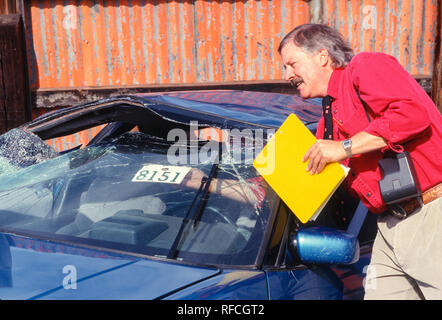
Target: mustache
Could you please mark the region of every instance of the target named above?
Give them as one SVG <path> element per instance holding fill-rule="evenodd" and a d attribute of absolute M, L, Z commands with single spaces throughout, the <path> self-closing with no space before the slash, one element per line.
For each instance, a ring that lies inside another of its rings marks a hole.
<path fill-rule="evenodd" d="M 290 81 L 291 85 L 295 88 L 297 88 L 299 85 L 300 84 L 303 82 L 303 79 L 299 77 L 295 78 L 291 80 Z"/>

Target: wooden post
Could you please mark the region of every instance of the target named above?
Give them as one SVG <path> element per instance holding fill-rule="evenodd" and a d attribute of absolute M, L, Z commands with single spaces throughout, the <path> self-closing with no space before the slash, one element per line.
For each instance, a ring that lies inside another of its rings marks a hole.
<path fill-rule="evenodd" d="M 442 21 L 441 23 L 442 15 L 442 1 L 438 0 L 437 4 L 436 25 L 435 49 L 434 54 L 433 74 L 432 81 L 432 98 L 438 109 L 442 114 L 442 46 L 441 42 L 442 32 Z"/>
<path fill-rule="evenodd" d="M 25 39 L 24 34 L 23 22 L 20 14 L 11 14 L 7 15 L 0 15 L 0 134 L 18 126 L 31 119 L 30 95 L 29 90 Z"/>
<path fill-rule="evenodd" d="M 18 13 L 17 10 L 17 4 L 16 0 L 0 0 L 0 14 L 13 14 Z"/>

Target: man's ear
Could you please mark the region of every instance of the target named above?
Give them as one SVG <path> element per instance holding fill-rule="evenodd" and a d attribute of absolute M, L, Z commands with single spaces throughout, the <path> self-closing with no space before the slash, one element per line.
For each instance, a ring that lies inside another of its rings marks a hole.
<path fill-rule="evenodd" d="M 327 64 L 331 63 L 331 59 L 328 53 L 328 50 L 324 48 L 320 50 L 319 49 L 318 56 L 319 62 L 321 66 L 327 66 Z"/>

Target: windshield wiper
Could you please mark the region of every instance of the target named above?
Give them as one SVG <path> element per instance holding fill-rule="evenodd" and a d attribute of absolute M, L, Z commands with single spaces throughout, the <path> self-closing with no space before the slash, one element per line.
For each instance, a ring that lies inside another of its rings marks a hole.
<path fill-rule="evenodd" d="M 215 177 L 218 169 L 218 164 L 214 163 L 212 166 L 211 170 L 205 182 L 203 191 L 202 191 L 201 195 L 201 199 L 198 203 L 193 221 L 193 227 L 195 230 L 197 226 L 200 220 L 201 220 L 202 214 L 206 205 L 208 197 L 209 191 L 210 186 L 212 181 Z"/>
<path fill-rule="evenodd" d="M 211 171 L 210 171 L 204 186 L 204 190 L 202 192 L 201 199 L 198 203 L 198 207 L 197 207 L 195 215 L 193 219 L 194 220 L 193 225 L 194 230 L 196 229 L 198 224 L 201 219 L 205 206 L 207 202 L 207 198 L 209 193 L 209 189 L 212 181 L 216 176 L 216 175 L 218 171 L 220 161 L 221 163 L 222 153 L 223 147 L 225 142 L 220 142 L 218 145 L 218 158 L 219 162 L 217 163 L 216 161 L 212 164 Z"/>
<path fill-rule="evenodd" d="M 167 258 L 171 259 L 175 259 L 177 255 L 179 242 L 181 242 L 184 230 L 187 225 L 189 221 L 190 214 L 193 210 L 196 202 L 197 205 L 193 219 L 194 222 L 193 227 L 196 228 L 196 226 L 200 220 L 206 204 L 209 192 L 210 185 L 212 181 L 215 177 L 218 169 L 218 163 L 214 163 L 211 168 L 209 175 L 202 178 L 200 186 L 181 224 L 180 228 L 176 237 L 168 253 Z"/>

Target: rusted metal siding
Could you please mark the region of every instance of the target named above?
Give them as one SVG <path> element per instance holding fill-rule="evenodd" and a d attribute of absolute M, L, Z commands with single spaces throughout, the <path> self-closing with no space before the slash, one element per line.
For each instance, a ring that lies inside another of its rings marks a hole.
<path fill-rule="evenodd" d="M 97 133 L 106 126 L 104 124 L 99 126 L 88 129 L 69 135 L 52 139 L 45 140 L 46 143 L 57 151 L 63 151 L 78 147 L 80 144 L 82 148 L 86 146 Z"/>
<path fill-rule="evenodd" d="M 28 37 L 30 44 L 30 68 L 32 88 L 45 88 L 184 83 L 271 79 L 281 79 L 281 65 L 275 49 L 282 36 L 294 26 L 309 21 L 309 4 L 304 1 L 293 0 L 213 1 L 197 0 L 193 1 L 93 0 L 32 0 L 26 3 L 28 25 L 32 28 L 32 37 Z"/>
<path fill-rule="evenodd" d="M 312 5 L 322 9 L 324 22 L 338 29 L 349 40 L 356 52 L 367 51 L 374 51 L 383 52 L 395 56 L 401 64 L 412 74 L 419 74 L 430 75 L 432 72 L 436 26 L 437 0 L 369 0 L 343 1 L 327 0 L 325 1 L 313 1 Z"/>
<path fill-rule="evenodd" d="M 281 38 L 296 25 L 310 21 L 327 23 L 339 29 L 350 41 L 356 51 L 379 51 L 394 55 L 405 68 L 413 74 L 432 75 L 437 0 L 314 0 L 310 1 L 292 0 L 172 0 L 30 0 L 25 2 L 25 13 L 28 33 L 29 63 L 32 89 L 122 86 L 138 86 L 156 84 L 172 84 L 259 80 L 277 80 L 283 77 L 281 62 L 276 50 Z"/>

